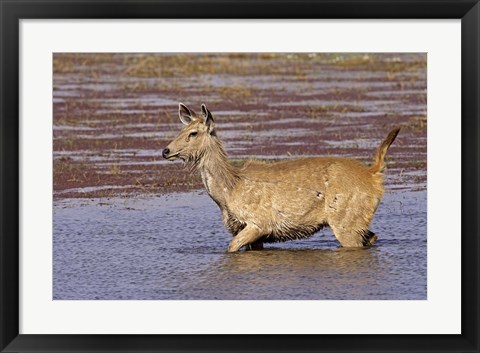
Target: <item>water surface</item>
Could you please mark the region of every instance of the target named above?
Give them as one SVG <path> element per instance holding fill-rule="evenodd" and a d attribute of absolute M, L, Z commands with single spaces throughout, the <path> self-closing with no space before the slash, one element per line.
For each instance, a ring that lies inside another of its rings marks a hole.
<path fill-rule="evenodd" d="M 149 299 L 153 300 L 172 299 L 320 299 L 427 299 L 426 222 L 425 192 L 417 192 L 397 190 L 386 193 L 370 228 L 378 234 L 379 239 L 374 247 L 367 249 L 341 249 L 330 230 L 323 230 L 306 240 L 266 245 L 264 251 L 243 251 L 232 254 L 225 253 L 231 236 L 222 225 L 218 208 L 205 192 L 178 193 L 155 197 L 96 199 L 68 199 L 57 201 L 54 211 L 54 276 L 53 299 Z"/>

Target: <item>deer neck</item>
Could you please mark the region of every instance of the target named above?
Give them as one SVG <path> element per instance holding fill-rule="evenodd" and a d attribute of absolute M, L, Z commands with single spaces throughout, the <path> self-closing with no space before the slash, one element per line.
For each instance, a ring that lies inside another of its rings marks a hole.
<path fill-rule="evenodd" d="M 239 178 L 238 170 L 229 163 L 227 156 L 219 140 L 217 140 L 205 153 L 200 164 L 199 169 L 201 174 L 202 180 L 209 195 L 221 206 L 226 204 L 229 195 L 231 191 L 235 186 Z"/>

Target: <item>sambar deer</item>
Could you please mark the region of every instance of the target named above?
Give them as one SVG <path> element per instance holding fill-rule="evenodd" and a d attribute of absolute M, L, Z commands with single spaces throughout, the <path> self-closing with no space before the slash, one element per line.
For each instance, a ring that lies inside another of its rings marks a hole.
<path fill-rule="evenodd" d="M 372 165 L 368 166 L 350 158 L 320 157 L 302 158 L 270 163 L 253 160 L 249 160 L 241 166 L 234 166 L 229 162 L 221 141 L 217 135 L 213 116 L 203 103 L 200 116 L 180 102 L 179 113 L 181 122 L 185 125 L 178 135 L 163 151 L 162 156 L 169 160 L 181 159 L 192 170 L 198 170 L 208 193 L 221 209 L 224 225 L 234 236 L 229 245 L 228 252 L 234 252 L 245 246 L 255 249 L 263 249 L 263 243 L 278 242 L 309 237 L 326 225 L 330 226 L 335 236 L 343 247 L 361 247 L 373 245 L 377 237 L 368 227 L 379 204 L 384 191 L 382 173 L 385 154 L 399 132 L 400 128 L 393 129 L 378 148 Z"/>

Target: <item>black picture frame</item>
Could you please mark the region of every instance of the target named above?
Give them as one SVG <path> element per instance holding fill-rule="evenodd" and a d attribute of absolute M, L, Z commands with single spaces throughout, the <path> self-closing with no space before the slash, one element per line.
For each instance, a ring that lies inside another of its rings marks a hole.
<path fill-rule="evenodd" d="M 479 281 L 478 200 L 479 109 L 480 6 L 477 0 L 332 0 L 258 0 L 233 1 L 221 0 L 140 0 L 89 1 L 85 0 L 46 0 L 30 1 L 0 0 L 1 32 L 0 156 L 0 223 L 1 227 L 0 296 L 0 352 L 224 352 L 338 352 L 441 352 L 479 352 Z M 461 74 L 462 86 L 461 109 L 462 165 L 461 169 L 462 193 L 461 298 L 462 302 L 461 319 L 462 333 L 458 335 L 201 335 L 29 335 L 19 334 L 19 19 L 29 19 L 128 18 L 146 19 L 157 18 L 245 18 L 249 19 L 262 18 L 339 18 L 343 19 L 364 18 L 376 19 L 423 18 L 461 19 Z"/>

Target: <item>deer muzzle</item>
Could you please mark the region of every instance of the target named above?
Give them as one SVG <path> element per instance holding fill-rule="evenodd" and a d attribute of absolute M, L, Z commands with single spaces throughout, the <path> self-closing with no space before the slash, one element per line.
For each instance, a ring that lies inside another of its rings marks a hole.
<path fill-rule="evenodd" d="M 167 159 L 169 158 L 170 151 L 169 148 L 165 148 L 162 153 L 162 156 Z"/>

